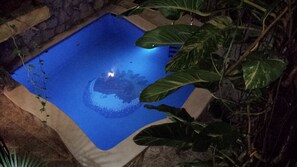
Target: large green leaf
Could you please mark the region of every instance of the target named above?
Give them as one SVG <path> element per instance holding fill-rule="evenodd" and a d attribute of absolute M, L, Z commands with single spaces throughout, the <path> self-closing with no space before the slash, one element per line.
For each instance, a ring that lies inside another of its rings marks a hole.
<path fill-rule="evenodd" d="M 196 151 L 200 152 L 202 151 L 206 151 L 209 146 L 209 145 L 213 145 L 218 148 L 221 149 L 229 148 L 231 146 L 235 144 L 238 137 L 238 133 L 233 127 L 226 123 L 222 122 L 213 122 L 205 127 L 199 134 L 195 139 L 195 141 L 193 145 L 193 150 Z"/>
<path fill-rule="evenodd" d="M 280 59 L 274 58 L 267 58 L 269 53 L 262 51 L 260 52 L 253 52 L 244 63 L 242 63 L 243 76 L 245 84 L 245 88 L 248 89 L 252 89 L 261 88 L 265 87 L 278 78 L 279 78 L 286 66 L 286 62 Z"/>
<path fill-rule="evenodd" d="M 170 94 L 174 92 L 181 87 L 186 85 L 201 82 L 214 82 L 219 80 L 220 76 L 216 73 L 203 70 L 190 69 L 185 71 L 179 72 L 174 73 L 164 78 L 159 80 L 145 88 L 142 92 L 140 96 L 140 101 L 143 102 L 151 102 L 158 101 L 164 98 Z"/>
<path fill-rule="evenodd" d="M 203 88 L 208 90 L 212 93 L 217 91 L 218 90 L 220 85 L 219 86 L 219 81 L 215 82 L 209 83 L 199 83 L 195 84 L 194 83 L 195 87 L 199 88 Z M 210 64 L 209 69 L 211 66 Z"/>
<path fill-rule="evenodd" d="M 183 108 L 177 108 L 162 104 L 162 105 L 157 106 L 149 105 L 145 105 L 146 108 L 151 109 L 157 110 L 165 113 L 175 120 L 179 122 L 188 123 L 194 121 L 194 118 L 189 115 L 187 111 Z"/>
<path fill-rule="evenodd" d="M 194 121 L 190 123 L 192 124 L 190 124 L 195 131 L 196 133 L 200 133 L 206 126 L 206 124 L 202 122 L 196 120 Z"/>
<path fill-rule="evenodd" d="M 141 47 L 148 48 L 153 48 L 158 46 L 171 45 L 183 45 L 187 39 L 193 35 L 198 29 L 199 31 L 199 27 L 195 26 L 187 25 L 168 25 L 164 26 L 161 26 L 157 28 L 147 32 L 140 38 L 137 40 L 136 45 Z"/>
<path fill-rule="evenodd" d="M 206 152 L 210 146 L 212 144 L 213 140 L 211 137 L 204 135 L 197 135 L 199 136 L 195 138 L 197 138 L 194 142 L 192 146 L 192 150 L 196 152 Z"/>
<path fill-rule="evenodd" d="M 165 123 L 167 124 L 155 125 L 147 128 L 143 130 L 139 133 L 133 138 L 134 142 L 139 145 L 152 146 L 168 146 L 180 148 L 190 148 L 192 144 L 192 140 L 194 135 L 196 134 L 193 129 L 189 126 L 182 126 L 181 127 L 179 123 Z"/>
<path fill-rule="evenodd" d="M 227 43 L 229 40 L 231 35 L 226 35 L 226 32 L 234 33 L 229 28 L 221 29 L 211 24 L 206 24 L 199 28 L 193 36 L 188 39 L 179 51 L 169 62 L 166 66 L 166 71 L 178 71 L 191 68 L 197 66 L 200 68 L 205 65 L 207 69 L 211 68 L 212 56 L 218 51 L 220 47 L 224 46 L 224 43 Z"/>
<path fill-rule="evenodd" d="M 176 9 L 160 8 L 162 9 L 159 9 L 161 14 L 166 18 L 172 20 L 177 20 L 179 19 L 181 15 L 181 11 Z"/>
<path fill-rule="evenodd" d="M 137 10 L 138 10 L 146 8 L 154 8 L 158 9 L 163 8 L 179 10 L 185 11 L 189 12 L 194 13 L 201 16 L 208 16 L 211 14 L 209 13 L 205 13 L 200 10 L 204 7 L 206 1 L 204 0 L 148 0 L 146 1 L 134 9 Z M 133 10 L 129 12 L 131 13 L 126 13 L 126 17 L 127 16 L 134 14 L 134 12 Z"/>
<path fill-rule="evenodd" d="M 226 16 L 219 16 L 215 17 L 209 21 L 207 22 L 210 24 L 211 24 L 220 29 L 224 29 L 229 27 L 232 26 L 233 21 L 232 20 L 230 17 Z"/>

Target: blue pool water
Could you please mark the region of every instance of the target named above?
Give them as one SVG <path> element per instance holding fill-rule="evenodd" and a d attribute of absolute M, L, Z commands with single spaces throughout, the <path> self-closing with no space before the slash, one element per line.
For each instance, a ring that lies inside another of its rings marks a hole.
<path fill-rule="evenodd" d="M 164 114 L 156 111 L 145 109 L 138 99 L 140 93 L 143 88 L 149 84 L 166 75 L 164 68 L 169 59 L 168 56 L 168 47 L 162 47 L 151 49 L 144 49 L 135 46 L 135 42 L 144 32 L 123 18 L 119 18 L 108 14 L 103 16 L 78 32 L 52 47 L 35 58 L 22 67 L 15 71 L 13 78 L 23 85 L 34 94 L 38 94 L 47 99 L 54 104 L 70 117 L 79 126 L 98 148 L 104 150 L 108 150 L 115 146 L 136 131 L 146 125 L 166 117 Z M 181 107 L 193 89 L 189 86 L 181 89 L 164 100 L 154 104 L 156 105 L 165 103 L 172 106 Z"/>

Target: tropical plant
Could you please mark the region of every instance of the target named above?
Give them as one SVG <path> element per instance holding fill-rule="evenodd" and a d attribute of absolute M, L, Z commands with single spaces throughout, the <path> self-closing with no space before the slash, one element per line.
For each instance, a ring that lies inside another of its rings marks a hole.
<path fill-rule="evenodd" d="M 20 154 L 16 152 L 16 150 L 15 148 L 13 154 L 10 153 L 1 136 L 0 137 L 0 167 L 43 167 L 45 166 L 42 161 L 38 160 L 38 159 L 33 157 L 28 154 Z"/>
<path fill-rule="evenodd" d="M 286 0 L 261 1 L 241 0 L 215 0 L 211 1 L 201 0 L 147 0 L 122 14 L 128 16 L 141 13 L 147 9 L 159 10 L 164 17 L 175 21 L 186 13 L 204 22 L 202 26 L 179 24 L 160 26 L 155 29 L 146 32 L 135 44 L 141 47 L 152 48 L 160 46 L 181 45 L 180 49 L 168 63 L 165 68 L 170 74 L 150 85 L 141 92 L 140 101 L 145 102 L 153 102 L 161 100 L 186 85 L 192 84 L 199 88 L 209 89 L 213 97 L 206 112 L 212 113 L 214 122 L 202 122 L 190 117 L 184 109 L 177 109 L 166 105 L 146 107 L 167 113 L 174 122 L 149 127 L 140 132 L 134 139 L 137 144 L 149 146 L 158 146 L 162 145 L 176 147 L 180 149 L 191 149 L 195 151 L 210 151 L 214 157 L 206 162 L 199 161 L 182 163 L 177 166 L 291 166 L 295 166 L 297 160 L 293 155 L 297 155 L 297 144 L 296 103 L 297 72 L 296 67 L 297 39 L 297 22 L 296 1 Z"/>
<path fill-rule="evenodd" d="M 8 156 L 2 156 L 4 155 L 0 154 L 0 167 L 41 167 L 45 166 L 41 161 L 28 155 L 29 154 L 19 155 L 15 150 L 13 154 Z"/>
<path fill-rule="evenodd" d="M 237 130 L 231 126 L 227 123 L 220 121 L 215 121 L 207 124 L 196 120 L 188 114 L 186 110 L 172 107 L 166 105 L 154 106 L 148 105 L 144 106 L 150 109 L 154 109 L 167 113 L 173 122 L 160 125 L 155 125 L 150 127 L 143 130 L 135 136 L 134 141 L 137 145 L 156 146 L 165 146 L 174 147 L 180 150 L 184 150 L 191 149 L 198 152 L 204 152 L 209 149 L 216 153 L 216 164 L 223 166 L 237 165 L 231 158 L 234 158 L 230 149 L 238 149 L 241 145 L 241 137 Z M 196 162 L 184 162 L 177 165 L 181 167 L 186 166 L 191 164 L 192 166 L 204 164 L 204 166 L 212 166 L 212 161 L 198 161 Z M 219 151 L 224 150 L 226 151 Z"/>

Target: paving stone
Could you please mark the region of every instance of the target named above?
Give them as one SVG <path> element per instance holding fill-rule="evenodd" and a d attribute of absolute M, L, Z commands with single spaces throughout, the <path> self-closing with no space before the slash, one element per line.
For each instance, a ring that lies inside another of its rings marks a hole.
<path fill-rule="evenodd" d="M 200 153 L 189 151 L 187 151 L 177 152 L 177 149 L 169 147 L 161 146 L 154 147 L 150 147 L 144 152 L 134 159 L 129 163 L 124 166 L 125 167 L 175 167 L 178 163 L 188 161 L 193 161 L 197 159 L 206 160 L 211 156 L 207 153 Z"/>

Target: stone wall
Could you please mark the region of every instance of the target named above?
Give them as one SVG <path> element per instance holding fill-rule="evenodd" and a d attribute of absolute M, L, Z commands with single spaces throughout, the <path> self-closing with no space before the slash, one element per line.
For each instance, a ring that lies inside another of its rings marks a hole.
<path fill-rule="evenodd" d="M 51 17 L 47 20 L 28 30 L 16 36 L 15 38 L 18 46 L 24 54 L 30 54 L 35 49 L 42 46 L 46 42 L 48 41 L 56 35 L 63 32 L 67 30 L 73 26 L 81 22 L 81 20 L 99 11 L 105 6 L 115 1 L 116 0 L 32 0 L 32 5 L 47 5 L 50 9 Z M 15 51 L 16 46 L 13 43 L 12 39 L 5 42 L 0 43 L 0 66 L 3 66 L 6 70 L 11 71 L 12 69 L 11 67 L 19 61 Z"/>

